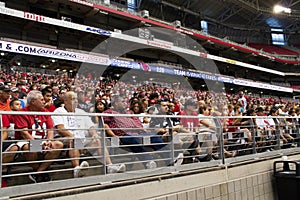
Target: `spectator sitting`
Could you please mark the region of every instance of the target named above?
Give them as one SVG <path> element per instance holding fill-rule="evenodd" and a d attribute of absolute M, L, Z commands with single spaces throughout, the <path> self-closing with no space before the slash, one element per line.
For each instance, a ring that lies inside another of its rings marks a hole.
<path fill-rule="evenodd" d="M 294 141 L 294 138 L 289 134 L 285 132 L 284 128 L 285 122 L 283 118 L 277 118 L 276 116 L 280 115 L 279 114 L 279 110 L 275 107 L 273 107 L 270 112 L 271 117 L 274 122 L 275 126 L 282 130 L 282 134 L 280 134 L 280 138 L 281 138 L 284 144 L 290 143 Z"/>
<path fill-rule="evenodd" d="M 141 122 L 137 117 L 133 117 L 129 118 L 129 117 L 116 116 L 125 111 L 126 105 L 123 98 L 119 97 L 113 97 L 111 104 L 112 104 L 112 108 L 108 109 L 103 113 L 112 114 L 116 115 L 113 117 L 104 116 L 103 118 L 105 123 L 112 129 L 115 135 L 119 137 L 122 144 L 127 145 L 131 145 L 130 148 L 133 152 L 138 153 L 143 153 L 147 152 L 145 146 L 141 145 L 141 138 L 134 136 L 151 136 L 151 144 L 149 147 L 153 149 L 153 150 L 157 150 L 161 149 L 165 146 L 161 137 L 155 134 L 145 131 Z M 158 166 L 154 160 L 153 162 L 153 157 L 149 154 L 137 154 L 137 157 L 141 160 L 147 160 L 146 168 L 155 168 Z M 169 152 L 161 152 L 161 157 L 165 158 L 170 158 Z M 131 146 L 136 145 L 138 146 Z"/>
<path fill-rule="evenodd" d="M 200 144 L 198 140 L 198 137 L 194 136 L 191 135 L 199 132 L 199 119 L 197 118 L 180 118 L 180 123 L 182 127 L 180 130 L 180 132 L 188 134 L 190 134 L 186 136 L 180 138 L 184 141 L 188 141 L 192 142 L 192 143 L 189 148 L 189 153 L 192 155 L 199 155 L 201 152 Z M 184 110 L 180 111 L 177 115 L 190 116 L 198 116 L 197 109 L 198 105 L 199 104 L 192 100 L 193 99 L 189 99 L 185 101 L 184 106 Z"/>
<path fill-rule="evenodd" d="M 200 125 L 199 130 L 199 134 L 202 134 L 203 139 L 207 140 L 201 145 L 203 152 L 205 148 L 207 156 L 203 158 L 199 161 L 208 161 L 212 159 L 212 154 L 213 146 L 214 146 L 213 142 L 217 143 L 216 139 L 215 141 L 211 140 L 214 138 L 212 136 L 216 134 L 216 128 L 213 119 L 206 119 L 202 117 L 209 116 L 210 116 L 210 111 L 209 111 L 207 106 L 206 105 L 202 105 L 204 106 L 199 107 L 199 115 L 197 116 L 201 117 L 199 120 Z M 211 135 L 211 139 L 207 139 L 209 138 L 208 135 Z"/>
<path fill-rule="evenodd" d="M 24 99 L 20 99 L 19 98 L 20 90 L 19 88 L 15 87 L 14 86 L 11 90 L 11 100 L 15 99 L 19 99 L 20 103 L 21 103 L 21 108 L 24 108 L 26 105 L 26 101 L 25 103 Z"/>
<path fill-rule="evenodd" d="M 52 98 L 53 102 L 57 99 L 58 99 L 60 95 L 59 94 L 59 87 L 57 85 L 53 85 L 52 90 Z"/>
<path fill-rule="evenodd" d="M 53 112 L 56 108 L 53 103 L 52 98 L 52 91 L 50 90 L 47 87 L 45 88 L 41 91 L 45 101 L 45 107 L 49 112 Z"/>
<path fill-rule="evenodd" d="M 63 90 L 60 90 L 59 95 L 59 97 L 54 100 L 53 99 L 54 106 L 57 108 L 65 106 L 64 105 L 64 99 L 63 101 L 64 95 L 67 91 L 65 89 L 61 89 Z"/>
<path fill-rule="evenodd" d="M 103 99 L 101 100 L 97 100 L 95 103 L 95 113 L 102 113 L 108 108 L 107 101 Z M 94 122 L 95 124 L 99 124 L 100 121 L 98 116 L 95 116 L 94 118 Z"/>
<path fill-rule="evenodd" d="M 29 151 L 29 147 L 28 140 L 43 139 L 48 139 L 42 142 L 42 149 L 47 151 L 35 153 L 37 152 L 27 152 L 23 153 L 24 157 L 27 161 L 35 161 L 39 159 L 39 158 L 43 158 L 46 162 L 38 163 L 32 163 L 31 166 L 35 172 L 41 172 L 47 169 L 50 165 L 52 160 L 57 158 L 61 152 L 58 150 L 63 148 L 63 144 L 58 141 L 51 141 L 54 135 L 53 132 L 53 123 L 50 116 L 44 115 L 30 115 L 30 113 L 27 115 L 18 115 L 14 116 L 15 128 L 21 130 L 15 132 L 15 140 L 25 140 L 21 150 L 25 151 Z M 47 112 L 44 108 L 44 99 L 40 91 L 32 90 L 34 91 L 29 92 L 27 98 L 27 106 L 19 111 L 31 112 L 29 111 L 40 112 Z M 50 176 L 46 173 L 38 173 L 29 175 L 29 177 L 34 183 L 38 182 L 49 181 L 51 180 Z"/>
<path fill-rule="evenodd" d="M 85 112 L 89 112 L 90 107 L 85 101 L 85 92 L 83 91 L 79 91 L 78 94 L 78 108 L 79 108 L 85 111 Z"/>
<path fill-rule="evenodd" d="M 9 163 L 16 159 L 17 154 L 12 152 L 15 152 L 20 150 L 24 144 L 24 142 L 13 142 L 8 140 L 16 139 L 14 137 L 15 132 L 14 131 L 14 125 L 15 127 L 14 119 L 13 115 L 2 115 L 3 126 L 2 127 L 3 131 L 2 132 L 3 146 L 2 150 L 6 152 L 10 152 L 11 153 L 7 153 L 3 154 L 3 158 L 2 159 L 3 163 Z M 10 107 L 12 111 L 19 111 L 21 108 L 21 104 L 20 100 L 16 99 L 12 99 L 14 100 L 10 101 Z"/>
<path fill-rule="evenodd" d="M 16 85 L 16 86 L 19 90 L 20 92 L 18 98 L 19 99 L 24 99 L 27 95 L 27 94 L 25 91 L 24 93 L 25 85 L 23 82 L 18 82 Z"/>
<path fill-rule="evenodd" d="M 129 114 L 141 115 L 145 114 L 144 111 L 143 107 L 140 101 L 135 100 L 131 103 L 128 113 Z M 139 117 L 140 121 L 142 122 L 144 121 L 144 117 Z"/>
<path fill-rule="evenodd" d="M 101 145 L 99 136 L 94 128 L 94 124 L 88 116 L 56 116 L 52 116 L 53 121 L 59 135 L 63 137 L 74 138 L 81 138 L 85 147 L 93 147 L 92 150 L 96 150 L 98 155 L 101 156 Z M 68 91 L 64 96 L 64 107 L 57 108 L 53 113 L 60 113 L 65 114 L 69 113 L 82 114 L 87 113 L 81 109 L 77 108 L 78 103 L 77 96 L 73 91 Z M 76 158 L 71 161 L 74 168 L 74 178 L 86 175 L 86 170 L 89 166 L 88 162 L 84 161 L 79 165 L 80 152 L 83 150 L 69 150 L 69 156 L 72 158 Z M 125 172 L 126 168 L 124 164 L 117 165 L 113 165 L 111 161 L 107 150 L 105 149 L 106 160 L 107 168 L 107 173 Z M 67 140 L 65 146 L 72 148 L 72 140 Z"/>
<path fill-rule="evenodd" d="M 10 104 L 10 99 L 9 101 L 11 89 L 6 85 L 0 85 L 0 110 L 3 111 L 8 111 L 12 110 L 10 108 L 9 102 Z"/>

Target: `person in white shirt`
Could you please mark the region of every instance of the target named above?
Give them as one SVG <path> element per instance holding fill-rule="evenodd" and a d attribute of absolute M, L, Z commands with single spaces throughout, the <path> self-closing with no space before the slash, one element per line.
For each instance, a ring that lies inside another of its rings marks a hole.
<path fill-rule="evenodd" d="M 243 92 L 241 90 L 239 93 L 239 97 L 238 102 L 242 102 L 241 103 L 243 107 L 243 109 L 246 109 L 247 105 L 247 101 L 245 97 Z"/>
<path fill-rule="evenodd" d="M 64 137 L 69 137 L 68 144 L 67 144 L 70 149 L 72 146 L 72 138 L 80 138 L 85 148 L 86 147 L 95 147 L 88 150 L 96 150 L 99 156 L 101 155 L 101 145 L 99 136 L 94 127 L 94 124 L 89 116 L 79 116 L 82 114 L 87 114 L 84 110 L 77 108 L 78 103 L 77 94 L 71 91 L 65 94 L 63 100 L 65 106 L 57 108 L 54 113 L 68 114 L 66 113 L 74 113 L 77 115 L 66 116 L 60 115 L 52 116 L 53 122 L 59 136 Z M 71 161 L 74 168 L 74 177 L 85 176 L 86 170 L 89 166 L 88 162 L 84 161 L 79 165 L 79 159 L 81 150 L 69 150 L 69 154 L 70 158 L 78 158 Z M 112 173 L 123 172 L 126 170 L 126 166 L 123 164 L 117 165 L 113 165 L 110 159 L 107 149 L 105 149 L 105 153 L 107 168 L 107 173 Z"/>

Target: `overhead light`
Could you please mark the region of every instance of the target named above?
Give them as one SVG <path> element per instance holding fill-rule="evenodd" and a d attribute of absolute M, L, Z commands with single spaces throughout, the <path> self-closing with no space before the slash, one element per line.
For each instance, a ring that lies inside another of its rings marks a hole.
<path fill-rule="evenodd" d="M 17 65 L 20 66 L 22 64 L 19 62 L 17 62 Z"/>
<path fill-rule="evenodd" d="M 3 56 L 6 54 L 3 52 L 2 51 L 0 55 Z"/>
<path fill-rule="evenodd" d="M 74 72 L 72 71 L 74 70 L 69 70 L 70 73 Z"/>
<path fill-rule="evenodd" d="M 54 59 L 52 59 L 51 62 L 53 62 L 53 63 L 57 61 Z"/>
<path fill-rule="evenodd" d="M 281 12 L 286 13 L 290 14 L 291 13 L 291 9 L 289 8 L 284 7 L 280 5 L 275 5 L 273 8 L 273 12 L 276 13 L 283 13 Z"/>
<path fill-rule="evenodd" d="M 65 69 L 61 71 L 65 72 L 68 70 Z"/>
<path fill-rule="evenodd" d="M 56 69 L 57 72 L 61 70 L 60 69 Z"/>
<path fill-rule="evenodd" d="M 42 65 L 42 68 L 46 68 L 46 66 L 44 65 Z"/>

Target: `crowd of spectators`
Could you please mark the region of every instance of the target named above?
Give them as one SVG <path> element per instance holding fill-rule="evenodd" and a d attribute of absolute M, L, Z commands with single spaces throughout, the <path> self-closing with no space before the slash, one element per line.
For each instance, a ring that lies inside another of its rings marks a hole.
<path fill-rule="evenodd" d="M 247 148 L 251 148 L 253 144 L 253 135 L 260 131 L 260 136 L 257 144 L 263 146 L 267 143 L 264 139 L 265 132 L 269 130 L 282 129 L 284 134 L 279 135 L 284 144 L 292 144 L 295 138 L 283 129 L 287 126 L 292 126 L 294 121 L 287 119 L 274 120 L 270 118 L 253 120 L 253 127 L 256 131 L 251 131 L 249 119 L 237 118 L 235 116 L 300 116 L 299 101 L 283 101 L 279 98 L 272 97 L 268 98 L 263 98 L 246 95 L 241 91 L 231 94 L 225 92 L 203 91 L 184 87 L 179 84 L 166 86 L 162 83 L 152 83 L 146 82 L 138 83 L 113 79 L 109 77 L 94 76 L 90 74 L 73 77 L 44 75 L 31 73 L 14 72 L 9 74 L 4 71 L 0 71 L 0 111 L 33 111 L 63 113 L 73 112 L 77 109 L 90 113 L 108 113 L 117 114 L 124 113 L 136 115 L 136 117 L 119 119 L 104 116 L 104 122 L 97 117 L 92 117 L 92 121 L 86 118 L 82 121 L 73 119 L 72 124 L 68 118 L 55 116 L 50 119 L 46 119 L 39 116 L 31 116 L 26 119 L 21 115 L 8 116 L 3 118 L 2 131 L 3 139 L 7 140 L 11 137 L 17 139 L 35 139 L 34 137 L 41 139 L 48 139 L 43 145 L 44 149 L 61 149 L 62 147 L 71 148 L 73 143 L 64 141 L 47 141 L 53 139 L 54 134 L 48 131 L 46 135 L 39 135 L 37 131 L 27 131 L 35 126 L 35 130 L 47 130 L 55 127 L 60 137 L 76 137 L 76 131 L 70 131 L 82 124 L 81 128 L 86 128 L 93 139 L 83 145 L 94 147 L 101 145 L 93 124 L 104 126 L 109 137 L 119 137 L 122 144 L 137 144 L 141 142 L 136 138 L 131 138 L 132 134 L 151 135 L 151 142 L 156 143 L 152 147 L 154 151 L 164 148 L 163 142 L 168 141 L 169 125 L 165 120 L 156 120 L 159 118 L 144 117 L 143 114 L 154 115 L 178 115 L 199 116 L 199 118 L 172 118 L 172 126 L 173 134 L 181 134 L 179 138 L 179 146 L 186 150 L 176 155 L 177 159 L 173 161 L 167 161 L 166 164 L 181 164 L 184 156 L 192 156 L 200 161 L 208 161 L 214 158 L 218 160 L 218 156 L 213 154 L 214 146 L 218 146 L 218 139 L 213 139 L 206 142 L 199 142 L 198 137 L 194 137 L 192 133 L 210 133 L 216 133 L 216 125 L 214 120 L 204 118 L 208 116 L 228 116 L 221 119 L 223 133 L 232 132 L 237 141 Z M 80 168 L 89 167 L 87 162 L 79 163 L 80 150 L 69 151 L 69 157 L 74 158 L 72 162 L 74 169 L 74 177 L 79 177 Z M 3 151 L 9 151 L 28 150 L 28 142 L 18 142 L 3 144 Z M 26 160 L 36 160 L 41 157 L 47 160 L 55 159 L 61 151 L 57 150 L 44 155 L 26 154 Z M 122 172 L 127 168 L 123 165 L 113 165 L 106 151 L 107 158 L 106 162 L 111 173 Z M 145 168 L 155 168 L 156 164 L 148 154 L 139 160 L 147 160 Z M 47 175 L 39 176 L 35 172 L 30 178 L 35 182 L 51 180 Z M 52 162 L 48 161 L 43 165 L 33 165 L 33 172 L 44 171 Z M 226 157 L 238 156 L 239 152 L 226 147 L 224 151 Z M 8 131 L 12 124 L 22 130 L 11 136 Z M 143 146 L 132 146 L 131 150 L 138 153 L 147 151 Z M 15 154 L 10 154 L 14 156 L 3 156 L 3 163 L 12 162 Z M 126 132 L 121 128 L 139 128 L 136 132 Z M 241 132 L 245 133 L 245 138 L 238 137 Z M 260 150 L 272 150 L 272 147 L 265 147 Z M 171 156 L 162 154 L 163 159 Z M 149 134 L 149 129 L 154 131 Z M 230 141 L 225 139 L 225 144 Z M 100 155 L 100 150 L 95 149 Z M 188 146 L 183 145 L 188 142 Z"/>

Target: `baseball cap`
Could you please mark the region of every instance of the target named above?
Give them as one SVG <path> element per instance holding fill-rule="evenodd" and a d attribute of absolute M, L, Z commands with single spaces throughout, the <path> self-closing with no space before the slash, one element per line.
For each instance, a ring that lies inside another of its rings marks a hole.
<path fill-rule="evenodd" d="M 19 88 L 15 87 L 14 87 L 10 90 L 13 92 L 19 92 L 20 91 Z"/>

